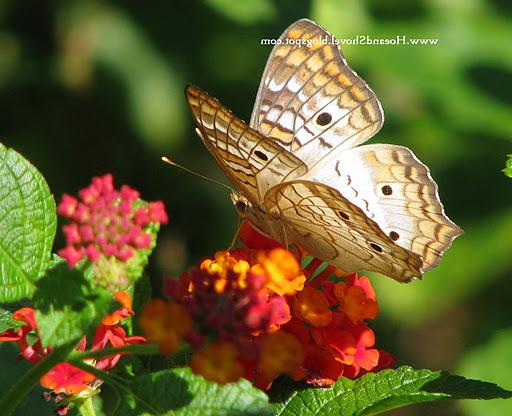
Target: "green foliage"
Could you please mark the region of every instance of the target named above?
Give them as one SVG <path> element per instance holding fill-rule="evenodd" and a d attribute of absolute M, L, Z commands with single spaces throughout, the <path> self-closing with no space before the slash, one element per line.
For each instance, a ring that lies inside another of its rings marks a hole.
<path fill-rule="evenodd" d="M 512 374 L 512 329 L 507 329 L 497 333 L 485 343 L 474 348 L 467 353 L 463 358 L 458 370 L 465 375 L 476 378 L 491 379 L 507 389 L 512 389 L 512 380 L 510 375 Z M 512 400 L 503 401 L 499 400 L 488 403 L 484 403 L 477 401 L 460 403 L 466 415 L 471 416 L 485 415 L 490 416 L 498 416 L 512 414 Z"/>
<path fill-rule="evenodd" d="M 2 364 L 2 371 L 0 371 L 0 398 L 4 395 L 13 384 L 14 381 L 17 380 L 30 369 L 31 365 L 27 362 L 18 358 L 18 350 L 17 346 L 7 343 L 0 343 L 0 361 Z M 37 387 L 23 400 L 13 414 L 15 416 L 55 416 L 55 414 L 50 406 L 43 404 L 41 397 L 43 390 L 41 387 Z M 3 408 L 1 414 L 4 415 Z"/>
<path fill-rule="evenodd" d="M 246 380 L 222 386 L 205 380 L 199 376 L 193 375 L 189 369 L 172 369 L 137 377 L 131 382 L 130 388 L 134 394 L 123 394 L 123 401 L 116 414 L 125 416 L 174 415 L 193 415 L 202 414 L 214 416 L 250 415 L 261 416 L 274 414 L 272 407 L 268 402 L 268 398 L 262 391 L 255 388 Z"/>
<path fill-rule="evenodd" d="M 56 223 L 55 202 L 43 177 L 32 165 L 17 152 L 0 144 L 0 271 L 0 302 L 10 302 L 31 296 L 35 288 L 35 283 L 49 265 L 52 245 L 56 229 Z"/>
<path fill-rule="evenodd" d="M 398 285 L 393 281 L 379 276 L 372 280 L 375 285 L 382 312 L 390 316 L 397 321 L 409 325 L 417 324 L 428 319 L 433 319 L 455 302 L 475 295 L 484 286 L 506 274 L 510 267 L 510 246 L 506 243 L 512 234 L 512 217 L 507 211 L 487 219 L 484 223 L 468 226 L 470 232 L 466 232 L 450 249 L 437 268 L 431 272 L 425 273 L 423 281 L 415 281 L 407 285 Z"/>
<path fill-rule="evenodd" d="M 78 341 L 84 335 L 88 333 L 91 328 L 95 327 L 112 306 L 114 302 L 112 293 L 98 287 L 93 287 L 80 271 L 75 269 L 70 270 L 66 263 L 62 262 L 50 269 L 44 277 L 38 281 L 36 290 L 33 299 L 39 332 L 44 347 L 50 345 L 56 347 L 66 344 L 74 340 Z"/>
<path fill-rule="evenodd" d="M 1 333 L 9 329 L 15 329 L 15 330 L 24 324 L 23 322 L 15 320 L 12 317 L 12 312 L 8 310 L 1 308 L 0 309 L 0 333 Z"/>
<path fill-rule="evenodd" d="M 176 72 L 167 65 L 165 61 L 151 43 L 147 35 L 140 30 L 136 23 L 129 15 L 113 5 L 94 2 L 71 2 L 65 4 L 60 13 L 61 27 L 70 41 L 69 47 L 65 49 L 60 61 L 62 80 L 71 88 L 81 88 L 89 83 L 95 65 L 103 67 L 119 79 L 126 96 L 133 126 L 150 147 L 159 148 L 170 141 L 180 140 L 183 130 L 184 109 L 179 103 L 182 93 L 182 82 Z"/>
<path fill-rule="evenodd" d="M 512 178 L 512 154 L 507 155 L 508 159 L 507 159 L 505 167 L 502 171 L 505 175 L 511 178 Z"/>
<path fill-rule="evenodd" d="M 433 401 L 444 399 L 487 399 L 512 397 L 512 392 L 502 389 L 494 384 L 471 380 L 441 372 L 435 372 L 428 370 L 415 370 L 409 367 L 401 367 L 395 370 L 385 370 L 375 374 L 370 373 L 355 381 L 344 378 L 337 381 L 332 387 L 324 389 L 311 389 L 295 390 L 283 395 L 275 405 L 276 414 L 284 416 L 293 415 L 328 415 L 351 416 L 374 415 L 393 409 L 417 403 Z"/>
<path fill-rule="evenodd" d="M 271 0 L 261 0 L 257 2 L 239 1 L 234 2 L 229 0 L 202 0 L 208 5 L 218 12 L 240 23 L 247 24 L 253 23 L 262 20 L 268 20 L 273 17 L 274 17 L 276 12 L 275 7 Z"/>

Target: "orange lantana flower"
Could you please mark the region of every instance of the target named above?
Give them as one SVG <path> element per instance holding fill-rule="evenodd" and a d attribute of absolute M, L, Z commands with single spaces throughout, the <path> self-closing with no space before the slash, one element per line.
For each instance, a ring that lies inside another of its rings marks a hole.
<path fill-rule="evenodd" d="M 331 322 L 333 313 L 329 308 L 329 303 L 324 294 L 320 291 L 307 286 L 303 291 L 299 292 L 296 297 L 293 306 L 294 313 L 308 323 L 315 327 L 322 327 L 326 326 Z"/>
<path fill-rule="evenodd" d="M 263 251 L 259 252 L 257 257 L 258 263 L 250 269 L 257 274 L 265 273 L 268 279 L 266 286 L 275 293 L 281 296 L 288 295 L 293 295 L 304 288 L 306 278 L 301 269 L 299 263 L 292 253 L 282 248 L 276 248 L 267 253 Z"/>
<path fill-rule="evenodd" d="M 303 349 L 296 337 L 283 331 L 266 335 L 262 342 L 260 356 L 260 360 L 258 364 L 258 370 L 265 374 L 273 374 L 273 376 L 280 373 L 290 373 L 303 363 L 304 356 Z"/>
<path fill-rule="evenodd" d="M 120 322 L 127 317 L 132 316 L 134 313 L 132 309 L 132 299 L 130 295 L 124 291 L 117 291 L 114 295 L 114 299 L 120 304 L 122 308 L 113 312 L 113 313 L 105 316 L 102 320 L 102 325 L 114 325 Z"/>
<path fill-rule="evenodd" d="M 238 360 L 238 354 L 235 345 L 229 342 L 218 342 L 220 343 L 211 344 L 205 347 L 194 354 L 191 361 L 191 367 L 194 372 L 202 375 L 207 379 L 223 384 L 236 381 L 242 377 L 244 373 L 244 368 Z"/>
<path fill-rule="evenodd" d="M 140 324 L 146 335 L 147 340 L 150 342 L 158 343 L 162 354 L 171 354 L 177 351 L 181 345 L 183 338 L 191 331 L 192 323 L 190 316 L 182 306 L 174 302 L 168 303 L 159 299 L 153 299 L 145 307 L 140 320 Z"/>
<path fill-rule="evenodd" d="M 353 276 L 350 281 L 345 283 L 337 283 L 334 287 L 333 291 L 335 296 L 340 303 L 339 307 L 352 322 L 355 323 L 362 321 L 365 319 L 375 319 L 378 313 L 378 306 L 374 292 L 366 276 L 358 277 L 354 275 Z"/>

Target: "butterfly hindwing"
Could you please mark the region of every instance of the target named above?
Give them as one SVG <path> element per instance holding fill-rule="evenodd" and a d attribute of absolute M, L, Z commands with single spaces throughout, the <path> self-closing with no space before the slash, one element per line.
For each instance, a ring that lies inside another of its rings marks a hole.
<path fill-rule="evenodd" d="M 421 256 L 423 260 L 422 272 L 429 270 L 437 265 L 441 256 L 451 244 L 463 231 L 446 216 L 438 194 L 437 186 L 431 176 L 428 168 L 416 158 L 412 151 L 405 147 L 387 144 L 374 144 L 362 146 L 342 152 L 319 169 L 315 169 L 306 174 L 307 179 L 328 185 L 336 189 L 354 204 L 361 208 L 365 215 L 374 220 L 385 233 L 398 245 Z"/>
<path fill-rule="evenodd" d="M 303 162 L 292 154 L 251 128 L 215 99 L 195 86 L 188 86 L 186 90 L 187 99 L 199 129 L 199 135 L 224 172 L 244 195 L 254 204 L 258 204 L 270 187 L 287 179 L 302 176 L 307 172 L 307 168 Z"/>
<path fill-rule="evenodd" d="M 314 22 L 304 19 L 293 24 L 283 33 L 268 60 L 260 85 L 250 125 L 264 135 L 275 139 L 311 167 L 318 163 L 326 155 L 332 152 L 350 148 L 366 141 L 380 129 L 384 118 L 380 103 L 371 89 L 347 64 L 338 46 L 332 43 L 331 35 Z"/>
<path fill-rule="evenodd" d="M 406 282 L 412 278 L 421 276 L 420 268 L 422 264 L 420 256 L 396 245 L 380 228 L 374 221 L 368 218 L 362 210 L 344 197 L 336 190 L 326 185 L 302 180 L 296 180 L 275 186 L 267 193 L 264 204 L 265 210 L 280 218 L 290 240 L 298 244 L 311 255 L 318 257 L 348 272 L 365 270 L 378 272 L 400 281 Z"/>

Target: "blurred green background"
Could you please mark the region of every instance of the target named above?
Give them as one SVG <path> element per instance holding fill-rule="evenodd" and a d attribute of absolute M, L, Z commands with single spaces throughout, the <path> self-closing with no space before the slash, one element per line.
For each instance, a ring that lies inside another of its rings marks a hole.
<path fill-rule="evenodd" d="M 229 245 L 238 219 L 225 190 L 160 162 L 164 153 L 206 175 L 223 179 L 221 172 L 195 135 L 182 90 L 187 82 L 197 84 L 221 100 L 243 119 L 248 120 L 270 47 L 260 45 L 260 38 L 277 38 L 290 23 L 302 17 L 312 18 L 341 39 L 367 34 L 374 38 L 393 38 L 399 34 L 415 38 L 439 38 L 437 46 L 345 46 L 342 51 L 352 67 L 367 80 L 383 104 L 387 122 L 373 142 L 389 142 L 408 146 L 431 168 L 449 217 L 466 230 L 434 271 L 427 273 L 424 279 L 404 286 L 380 277 L 374 279 L 382 310 L 375 327 L 380 346 L 396 354 L 400 364 L 447 370 L 469 377 L 482 378 L 512 390 L 512 180 L 499 173 L 512 146 L 512 4 L 506 0 L 320 0 L 278 1 L 180 0 L 169 2 L 112 1 L 2 0 L 0 4 L 0 135 L 2 142 L 24 154 L 43 172 L 58 201 L 63 192 L 75 193 L 89 182 L 90 177 L 112 171 L 118 185 L 125 183 L 139 189 L 146 200 L 163 199 L 173 222 L 163 229 L 150 271 L 156 282 L 161 276 L 177 274 L 201 258 Z M 396 415 L 512 415 L 512 401 L 441 403 L 413 407 L 390 413 Z M 51 414 L 51 408 L 36 399 L 26 404 L 20 414 Z"/>

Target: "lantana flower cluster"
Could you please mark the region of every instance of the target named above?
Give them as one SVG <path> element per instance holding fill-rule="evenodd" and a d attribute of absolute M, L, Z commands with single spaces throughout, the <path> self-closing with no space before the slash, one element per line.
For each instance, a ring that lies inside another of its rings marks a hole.
<path fill-rule="evenodd" d="M 67 245 L 59 254 L 74 268 L 86 256 L 91 263 L 93 283 L 115 289 L 115 299 L 122 305 L 117 311 L 103 318 L 92 339 L 82 338 L 76 347 L 76 351 L 95 350 L 149 342 L 158 344 L 162 354 L 174 354 L 187 343 L 192 353 L 190 365 L 194 372 L 219 383 L 229 383 L 244 377 L 263 389 L 269 388 L 280 373 L 319 386 L 328 386 L 342 376 L 353 378 L 365 373 L 393 366 L 394 359 L 390 354 L 375 348 L 375 335 L 366 322 L 377 317 L 378 305 L 374 291 L 367 277 L 344 273 L 329 265 L 320 271 L 321 260 L 312 258 L 306 263 L 306 254 L 298 247 L 293 251 L 260 234 L 246 221 L 240 231 L 240 238 L 246 247 L 218 252 L 176 279 L 167 279 L 164 291 L 167 299 L 153 299 L 145 306 L 139 323 L 146 336 L 128 336 L 120 323 L 133 315 L 131 296 L 117 288 L 130 284 L 130 273 L 135 270 L 133 264 L 143 265 L 155 243 L 159 225 L 169 221 L 162 202 L 147 203 L 140 200 L 138 192 L 127 186 L 115 190 L 111 174 L 93 179 L 91 185 L 81 191 L 79 200 L 65 194 L 57 211 L 72 222 L 64 227 Z M 96 376 L 66 362 L 61 362 L 41 377 L 40 384 L 49 390 L 45 398 L 57 402 L 57 412 L 62 415 L 67 414 L 70 403 L 97 394 L 101 381 Z M 43 347 L 39 334 L 34 308 L 26 307 L 14 312 L 13 319 L 24 323 L 0 334 L 0 341 L 17 342 L 21 357 L 36 365 L 54 350 L 51 346 Z M 108 371 L 119 362 L 120 353 L 87 362 L 99 370 Z M 140 266 L 133 275 L 138 279 L 143 271 Z"/>
<path fill-rule="evenodd" d="M 40 385 L 50 390 L 45 393 L 45 399 L 54 401 L 57 406 L 56 413 L 60 415 L 66 415 L 71 402 L 80 398 L 88 397 L 96 394 L 101 382 L 96 376 L 66 362 L 60 362 L 40 378 Z M 93 351 L 102 350 L 108 347 L 121 347 L 126 345 L 147 343 L 143 336 L 127 336 L 125 329 L 120 325 L 121 321 L 133 315 L 132 304 L 132 299 L 126 292 L 120 291 L 113 295 L 120 305 L 119 309 L 103 318 L 100 325 L 96 329 L 91 341 L 84 336 L 74 350 L 82 352 L 88 349 Z M 24 307 L 14 312 L 13 319 L 24 323 L 17 329 L 10 329 L 0 334 L 0 342 L 17 342 L 20 352 L 20 358 L 27 360 L 32 364 L 37 364 L 54 350 L 51 346 L 43 347 L 38 330 L 35 311 L 32 307 Z M 120 353 L 87 362 L 100 370 L 109 372 L 121 359 Z"/>
<path fill-rule="evenodd" d="M 169 300 L 152 300 L 145 309 L 140 322 L 149 342 L 158 343 L 162 352 L 168 354 L 175 352 L 186 342 L 192 349 L 191 367 L 193 371 L 209 379 L 222 383 L 233 382 L 244 376 L 260 388 L 267 389 L 279 374 L 287 374 L 294 379 L 321 386 L 329 385 L 342 376 L 354 378 L 363 373 L 392 366 L 394 361 L 391 355 L 375 348 L 375 335 L 365 322 L 375 318 L 378 312 L 376 297 L 368 279 L 354 274 L 348 275 L 330 266 L 318 274 L 319 259 L 314 259 L 302 270 L 299 260 L 305 253 L 290 251 L 258 233 L 246 222 L 239 235 L 247 247 L 216 253 L 214 257 L 202 261 L 199 267 L 184 273 L 177 279 L 167 279 L 165 290 Z"/>
<path fill-rule="evenodd" d="M 58 207 L 58 213 L 72 222 L 62 227 L 66 238 L 66 246 L 57 253 L 66 260 L 71 269 L 86 256 L 96 267 L 96 275 L 98 281 L 104 280 L 105 286 L 109 287 L 122 288 L 128 286 L 130 278 L 124 264 L 142 250 L 151 248 L 154 244 L 156 231 L 151 228 L 155 225 L 165 224 L 169 221 L 162 201 L 146 203 L 139 199 L 139 192 L 124 184 L 119 190 L 114 188 L 113 178 L 110 173 L 100 177 L 95 177 L 89 186 L 79 191 L 79 199 L 65 193 Z"/>

